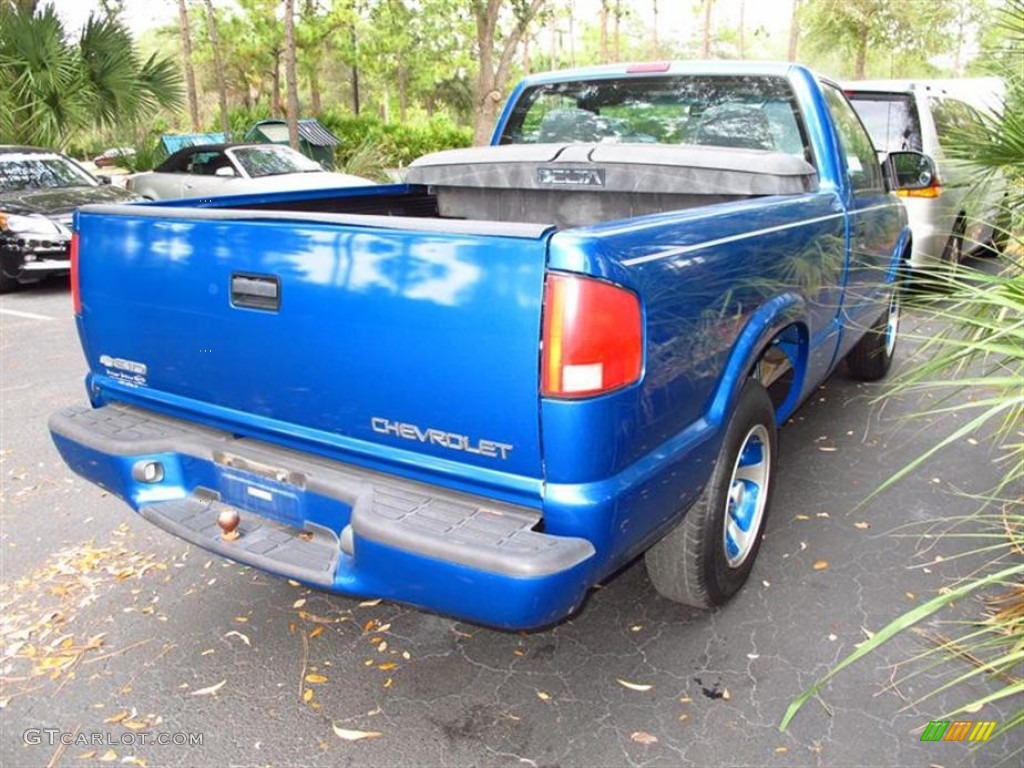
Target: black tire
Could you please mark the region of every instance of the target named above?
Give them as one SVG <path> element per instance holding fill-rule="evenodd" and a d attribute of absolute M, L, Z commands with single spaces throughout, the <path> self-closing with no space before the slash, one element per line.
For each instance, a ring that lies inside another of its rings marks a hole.
<path fill-rule="evenodd" d="M 646 569 L 657 591 L 667 599 L 694 607 L 707 608 L 723 604 L 739 591 L 749 576 L 758 552 L 765 523 L 768 517 L 773 486 L 772 475 L 777 449 L 777 433 L 774 408 L 764 387 L 753 378 L 745 384 L 728 425 L 711 478 L 701 496 L 687 512 L 681 523 L 650 549 L 645 556 Z M 738 518 L 733 512 L 738 509 L 743 510 Z"/>
<path fill-rule="evenodd" d="M 0 294 L 6 294 L 18 290 L 20 287 L 20 283 L 16 278 L 8 276 L 0 268 Z"/>
<path fill-rule="evenodd" d="M 954 223 L 953 228 L 942 255 L 942 263 L 948 265 L 956 265 L 962 263 L 964 256 L 964 239 L 966 231 L 966 221 L 962 215 L 959 215 Z"/>
<path fill-rule="evenodd" d="M 897 342 L 900 316 L 900 297 L 898 289 L 894 288 L 888 307 L 880 316 L 847 355 L 847 369 L 852 378 L 863 381 L 878 381 L 886 376 L 891 366 Z"/>
<path fill-rule="evenodd" d="M 1012 216 L 1009 210 L 1004 207 L 993 227 L 993 231 L 989 241 L 984 249 L 982 249 L 982 255 L 992 256 L 997 257 L 1004 253 L 1009 241 L 1010 229 L 1012 225 Z"/>

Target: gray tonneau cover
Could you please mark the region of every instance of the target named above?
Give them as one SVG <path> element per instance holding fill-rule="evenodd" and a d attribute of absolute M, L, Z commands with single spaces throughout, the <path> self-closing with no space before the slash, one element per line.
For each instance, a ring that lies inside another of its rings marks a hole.
<path fill-rule="evenodd" d="M 577 226 L 755 196 L 801 194 L 818 189 L 817 170 L 803 159 L 783 152 L 699 145 L 621 144 L 525 144 L 451 150 L 424 156 L 410 165 L 405 176 L 406 183 L 427 185 L 437 194 L 441 215 L 459 218 L 553 223 L 558 226 Z"/>

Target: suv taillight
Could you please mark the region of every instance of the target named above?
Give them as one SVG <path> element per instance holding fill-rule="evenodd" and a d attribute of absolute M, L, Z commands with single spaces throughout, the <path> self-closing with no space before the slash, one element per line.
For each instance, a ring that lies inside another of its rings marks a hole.
<path fill-rule="evenodd" d="M 550 273 L 545 280 L 541 377 L 541 394 L 550 397 L 576 398 L 600 395 L 639 381 L 642 367 L 643 347 L 642 319 L 639 299 L 634 293 L 622 287 L 591 278 Z"/>
<path fill-rule="evenodd" d="M 76 315 L 80 315 L 82 310 L 79 283 L 79 236 L 77 232 L 73 232 L 71 240 L 69 258 L 70 256 L 70 272 L 71 294 L 73 305 L 73 310 Z"/>

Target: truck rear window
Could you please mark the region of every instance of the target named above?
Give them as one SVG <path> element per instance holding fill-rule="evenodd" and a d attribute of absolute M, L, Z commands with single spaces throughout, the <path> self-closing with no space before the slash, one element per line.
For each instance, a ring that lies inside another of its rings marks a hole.
<path fill-rule="evenodd" d="M 918 113 L 913 96 L 908 94 L 847 91 L 848 97 L 868 131 L 877 150 L 884 152 L 907 150 L 923 151 L 922 136 Z"/>
<path fill-rule="evenodd" d="M 701 75 L 611 79 L 545 84 L 526 89 L 516 103 L 501 136 L 501 144 L 558 143 L 568 142 L 614 143 L 698 144 L 778 151 L 809 158 L 808 143 L 797 103 L 787 79 L 774 76 L 713 76 Z"/>

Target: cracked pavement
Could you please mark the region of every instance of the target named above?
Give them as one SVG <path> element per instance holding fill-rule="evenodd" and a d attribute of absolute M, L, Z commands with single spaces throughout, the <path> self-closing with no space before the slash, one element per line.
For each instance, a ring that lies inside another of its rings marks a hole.
<path fill-rule="evenodd" d="M 799 713 L 786 734 L 776 729 L 790 700 L 891 619 L 984 562 L 973 556 L 955 558 L 971 541 L 927 538 L 938 518 L 969 514 L 977 503 L 961 494 L 986 492 L 1001 472 L 983 438 L 958 444 L 890 490 L 864 501 L 882 481 L 948 431 L 951 422 L 913 416 L 923 402 L 904 397 L 872 402 L 883 388 L 849 381 L 840 369 L 783 429 L 773 513 L 750 583 L 729 605 L 710 614 L 674 605 L 656 595 L 639 560 L 594 591 L 576 616 L 534 634 L 499 632 L 393 604 L 326 595 L 218 558 L 167 535 L 63 467 L 46 431 L 46 417 L 55 408 L 85 401 L 82 362 L 65 286 L 56 281 L 2 298 L 2 412 L 0 546 L 5 626 L 51 627 L 42 641 L 38 630 L 20 642 L 36 645 L 36 668 L 4 638 L 0 723 L 0 761 L 5 766 L 75 765 L 566 766 L 996 766 L 1021 747 L 1021 731 L 972 750 L 964 743 L 920 743 L 923 726 L 985 690 L 974 685 L 919 700 L 965 667 L 960 662 L 908 663 L 932 645 L 922 635 L 904 634 L 837 677 Z M 32 728 L 103 735 L 103 745 L 26 744 L 24 732 Z M 201 733 L 202 746 L 139 744 L 138 733 Z M 48 666 L 37 659 L 103 633 L 101 645 Z M 943 619 L 981 617 L 981 598 L 969 598 Z M 1014 709 L 1012 701 L 961 719 L 1002 720 Z M 57 561 L 90 563 L 84 575 L 69 574 Z M 957 632 L 937 620 L 924 623 L 930 634 Z M 335 729 L 373 735 L 351 742 Z M 905 339 L 897 359 L 903 365 L 913 344 Z"/>

